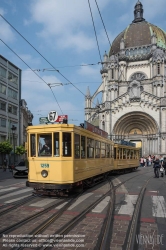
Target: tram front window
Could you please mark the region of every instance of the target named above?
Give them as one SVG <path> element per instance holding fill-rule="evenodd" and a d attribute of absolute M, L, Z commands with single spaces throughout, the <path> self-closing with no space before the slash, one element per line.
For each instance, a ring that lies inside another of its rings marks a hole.
<path fill-rule="evenodd" d="M 38 150 L 39 148 L 38 152 L 39 150 L 38 155 L 39 157 L 46 156 L 50 156 L 48 157 L 52 156 L 52 135 L 50 134 L 40 134 L 42 135 L 38 135 Z"/>

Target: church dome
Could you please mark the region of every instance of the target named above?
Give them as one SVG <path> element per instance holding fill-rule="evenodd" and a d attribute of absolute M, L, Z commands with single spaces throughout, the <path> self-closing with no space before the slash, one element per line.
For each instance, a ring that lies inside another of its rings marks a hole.
<path fill-rule="evenodd" d="M 149 45 L 153 44 L 152 43 L 152 36 L 156 36 L 156 43 L 158 47 L 166 49 L 166 32 L 164 31 L 160 28 L 152 24 L 147 22 L 143 17 L 143 9 L 142 2 L 138 1 L 135 6 L 134 15 L 134 19 L 132 23 L 115 38 L 110 49 L 109 56 L 116 54 L 120 52 L 120 47 L 121 41 L 124 41 L 124 47 L 125 49 L 135 47 L 141 47 Z"/>

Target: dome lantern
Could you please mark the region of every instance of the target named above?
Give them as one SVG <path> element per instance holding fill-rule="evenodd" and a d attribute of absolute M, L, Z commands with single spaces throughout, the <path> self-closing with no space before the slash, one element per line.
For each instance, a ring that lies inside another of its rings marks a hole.
<path fill-rule="evenodd" d="M 143 17 L 143 7 L 142 3 L 138 0 L 138 1 L 135 6 L 134 14 L 134 18 L 133 23 L 140 22 L 144 21 L 145 19 Z"/>

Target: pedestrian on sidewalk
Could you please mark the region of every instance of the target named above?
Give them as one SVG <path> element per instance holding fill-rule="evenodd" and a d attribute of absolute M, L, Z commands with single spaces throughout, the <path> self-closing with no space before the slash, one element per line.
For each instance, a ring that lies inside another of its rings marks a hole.
<path fill-rule="evenodd" d="M 7 165 L 7 160 L 8 159 L 4 158 L 3 163 L 3 171 L 6 171 Z"/>
<path fill-rule="evenodd" d="M 166 157 L 164 157 L 163 162 L 163 169 L 164 167 L 165 174 L 166 176 Z"/>

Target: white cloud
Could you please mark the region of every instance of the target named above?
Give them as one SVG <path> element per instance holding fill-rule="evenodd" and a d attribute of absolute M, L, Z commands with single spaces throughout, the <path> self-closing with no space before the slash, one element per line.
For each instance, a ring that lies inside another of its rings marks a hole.
<path fill-rule="evenodd" d="M 99 66 L 84 66 L 86 67 L 82 67 L 78 70 L 78 74 L 83 76 L 86 77 L 84 76 L 89 76 L 94 79 L 99 79 L 100 75 L 100 70 Z M 85 63 L 82 63 L 82 65 L 85 65 Z M 100 66 L 101 68 L 101 65 Z"/>
<path fill-rule="evenodd" d="M 7 22 L 5 21 L 4 20 L 0 15 L 0 28 L 1 26 L 0 33 L 0 39 L 1 37 L 2 41 L 7 42 L 12 42 L 16 39 L 15 38 L 14 34 L 9 25 L 10 24 L 5 23 Z M 6 12 L 4 9 L 0 8 L 0 14 L 3 16 L 5 16 Z"/>
<path fill-rule="evenodd" d="M 73 48 L 79 51 L 91 49 L 95 47 L 94 45 L 95 43 L 94 34 L 92 33 L 93 29 L 88 2 L 89 1 L 81 0 L 72 0 L 68 1 L 64 0 L 58 1 L 53 0 L 49 0 L 49 4 L 44 0 L 32 0 L 31 5 L 31 9 L 30 9 L 32 16 L 32 20 L 35 22 L 43 25 L 43 28 L 39 35 L 49 42 L 51 37 L 57 44 L 63 48 Z M 95 1 L 91 1 L 91 7 L 93 11 L 94 19 L 97 13 L 97 7 L 96 9 Z M 101 11 L 109 2 L 109 0 L 102 0 L 99 5 Z"/>
<path fill-rule="evenodd" d="M 26 100 L 28 102 L 26 103 L 31 103 L 31 101 L 36 102 L 42 103 L 42 97 L 44 101 L 44 97 L 48 98 L 52 100 L 54 99 L 53 95 L 48 85 L 46 84 L 51 83 L 57 83 L 61 81 L 56 77 L 52 75 L 48 76 L 46 75 L 42 75 L 41 72 L 36 72 L 34 73 L 30 70 L 28 69 L 22 72 L 22 98 Z M 63 92 L 64 88 L 63 86 L 58 86 L 54 88 L 53 89 L 53 93 L 55 88 L 56 88 L 56 92 L 60 93 Z M 40 79 L 37 75 L 41 76 L 42 79 Z M 43 79 L 44 81 L 41 80 Z"/>

